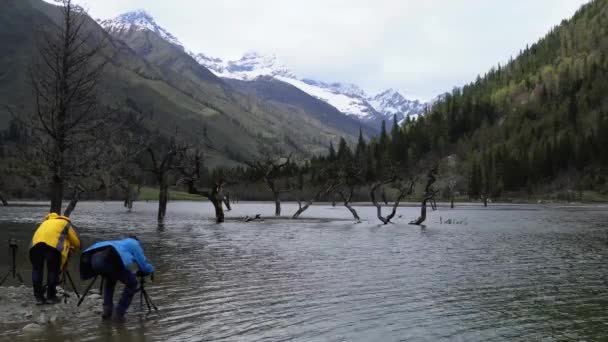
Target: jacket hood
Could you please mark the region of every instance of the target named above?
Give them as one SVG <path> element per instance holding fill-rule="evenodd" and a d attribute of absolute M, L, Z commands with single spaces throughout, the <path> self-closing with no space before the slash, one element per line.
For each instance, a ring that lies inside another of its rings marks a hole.
<path fill-rule="evenodd" d="M 46 216 L 44 220 L 58 219 L 62 219 L 68 221 L 70 221 L 71 220 L 67 217 L 59 215 L 56 213 L 52 212 L 47 215 Z"/>

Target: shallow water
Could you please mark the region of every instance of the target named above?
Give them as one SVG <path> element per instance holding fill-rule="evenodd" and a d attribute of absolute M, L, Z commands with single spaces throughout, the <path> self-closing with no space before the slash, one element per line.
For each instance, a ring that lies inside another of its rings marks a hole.
<path fill-rule="evenodd" d="M 356 207 L 364 222 L 354 225 L 344 207 L 314 206 L 303 216 L 330 220 L 270 220 L 246 223 L 234 219 L 218 226 L 212 222 L 212 207 L 208 203 L 170 202 L 166 226 L 159 229 L 155 221 L 156 203 L 136 203 L 134 211 L 128 214 L 118 202 L 80 203 L 73 216 L 86 246 L 100 239 L 111 239 L 134 233 L 142 240 L 147 255 L 157 268 L 156 281 L 147 287 L 160 312 L 147 317 L 140 312 L 139 298 L 134 299 L 128 323 L 123 327 L 103 324 L 96 315 L 48 327 L 43 334 L 26 337 L 50 340 L 109 340 L 215 341 L 286 340 L 309 341 L 457 341 L 604 340 L 608 335 L 608 208 L 600 206 L 561 207 L 525 206 L 462 207 L 454 210 L 443 208 L 431 213 L 425 229 L 406 225 L 419 214 L 417 208 L 400 208 L 397 223 L 385 226 L 379 225 L 373 207 Z M 46 207 L 0 207 L 0 244 L 13 235 L 20 240 L 18 271 L 29 279 L 30 269 L 26 255 L 27 244 Z M 238 204 L 228 217 L 274 213 L 272 204 Z M 22 337 L 21 326 L 0 323 L 0 339 Z M 440 224 L 440 218 L 466 220 L 466 224 L 452 225 Z M 0 274 L 6 273 L 8 260 L 0 248 Z M 283 204 L 285 213 L 295 212 L 295 204 Z M 72 274 L 77 277 L 77 260 L 71 260 Z"/>

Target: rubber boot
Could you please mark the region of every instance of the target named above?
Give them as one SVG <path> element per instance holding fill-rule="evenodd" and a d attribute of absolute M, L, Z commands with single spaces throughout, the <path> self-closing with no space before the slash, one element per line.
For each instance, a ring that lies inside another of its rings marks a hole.
<path fill-rule="evenodd" d="M 113 306 L 105 305 L 103 307 L 102 319 L 104 320 L 108 320 L 113 317 L 112 316 L 113 310 Z"/>

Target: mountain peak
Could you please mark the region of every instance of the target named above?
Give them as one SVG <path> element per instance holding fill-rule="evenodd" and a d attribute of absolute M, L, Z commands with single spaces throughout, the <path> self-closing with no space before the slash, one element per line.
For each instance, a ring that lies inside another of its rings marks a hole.
<path fill-rule="evenodd" d="M 177 46 L 183 49 L 183 44 L 172 34 L 156 23 L 155 19 L 146 11 L 142 9 L 138 9 L 121 14 L 113 19 L 111 19 L 100 21 L 100 25 L 109 32 L 119 32 L 133 30 L 141 30 L 139 31 L 147 30 L 152 31 L 168 42 Z"/>
<path fill-rule="evenodd" d="M 130 11 L 122 14 L 116 17 L 116 21 L 120 21 L 133 23 L 138 21 L 143 22 L 147 22 L 156 25 L 154 18 L 145 10 L 141 9 Z"/>
<path fill-rule="evenodd" d="M 244 54 L 240 59 L 227 61 L 218 58 L 214 58 L 201 54 L 192 55 L 198 62 L 212 71 L 216 76 L 220 77 L 250 81 L 254 80 L 261 76 L 274 77 L 281 81 L 288 83 L 311 95 L 328 103 L 343 113 L 353 116 L 366 123 L 373 122 L 375 123 L 391 119 L 396 114 L 399 121 L 408 116 L 415 119 L 422 112 L 424 105 L 417 101 L 408 100 L 395 89 L 389 89 L 375 96 L 370 96 L 362 89 L 355 84 L 336 82 L 325 82 L 307 78 L 299 78 L 288 68 L 281 63 L 275 54 L 261 54 L 252 50 Z"/>
<path fill-rule="evenodd" d="M 296 78 L 289 68 L 279 62 L 277 56 L 273 54 L 266 55 L 254 51 L 245 53 L 239 60 L 225 61 L 218 58 L 212 58 L 202 54 L 192 55 L 199 63 L 213 71 L 217 76 L 222 77 L 244 80 L 252 80 L 260 76 L 271 76 L 292 78 Z"/>

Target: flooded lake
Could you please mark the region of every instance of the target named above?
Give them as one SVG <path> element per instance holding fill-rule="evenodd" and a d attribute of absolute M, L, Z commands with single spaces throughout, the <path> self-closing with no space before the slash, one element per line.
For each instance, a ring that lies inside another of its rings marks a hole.
<path fill-rule="evenodd" d="M 364 222 L 355 225 L 345 207 L 315 206 L 304 213 L 303 218 L 325 218 L 329 220 L 270 220 L 246 223 L 231 218 L 257 214 L 270 215 L 275 211 L 271 204 L 238 204 L 227 215 L 229 221 L 220 225 L 213 223 L 210 203 L 174 202 L 169 204 L 166 226 L 160 229 L 156 224 L 156 203 L 136 203 L 133 212 L 127 213 L 119 202 L 89 202 L 80 204 L 71 218 L 79 229 L 85 247 L 98 240 L 119 238 L 129 234 L 137 234 L 157 271 L 155 282 L 149 284 L 148 290 L 161 312 L 146 317 L 139 311 L 139 297 L 134 298 L 125 327 L 102 323 L 98 315 L 54 325 L 35 337 L 45 340 L 198 341 L 456 341 L 605 340 L 608 334 L 608 209 L 604 206 L 561 207 L 525 206 L 461 207 L 454 210 L 443 208 L 429 214 L 426 228 L 406 225 L 420 213 L 418 208 L 400 208 L 396 224 L 379 225 L 373 207 L 356 207 Z M 31 268 L 26 255 L 29 241 L 37 223 L 47 211 L 47 207 L 0 207 L 0 274 L 8 270 L 6 242 L 10 235 L 20 240 L 18 271 L 29 281 Z M 21 326 L 0 323 L 0 341 L 22 337 Z M 284 214 L 293 214 L 297 205 L 284 203 Z M 71 260 L 72 275 L 78 277 L 77 260 Z M 440 224 L 448 219 L 465 222 L 456 225 Z M 87 285 L 79 282 L 80 291 Z"/>

